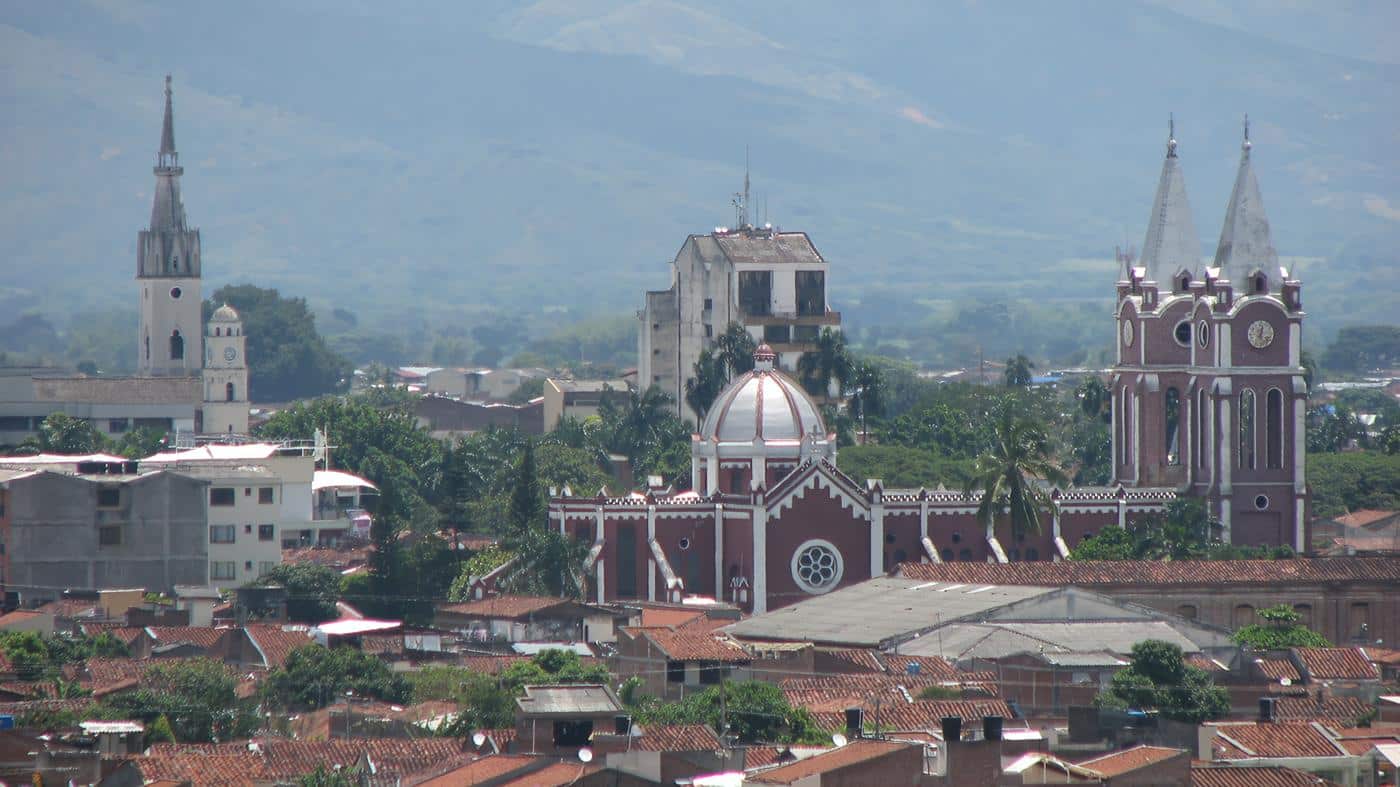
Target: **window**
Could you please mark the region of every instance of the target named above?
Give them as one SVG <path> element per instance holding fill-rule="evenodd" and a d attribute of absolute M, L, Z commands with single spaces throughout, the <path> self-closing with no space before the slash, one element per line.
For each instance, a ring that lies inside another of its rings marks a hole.
<path fill-rule="evenodd" d="M 1179 466 L 1181 462 L 1179 440 L 1180 406 L 1180 395 L 1177 388 L 1171 387 L 1166 391 L 1165 400 L 1165 434 L 1166 464 L 1170 466 Z"/>
<path fill-rule="evenodd" d="M 210 543 L 217 544 L 230 544 L 235 543 L 236 535 L 236 527 L 233 525 L 210 525 Z"/>
<path fill-rule="evenodd" d="M 954 559 L 954 551 L 950 548 L 943 548 L 940 553 L 941 559 L 945 562 L 952 562 Z"/>
<path fill-rule="evenodd" d="M 265 575 L 271 572 L 277 567 L 278 563 L 274 561 L 260 561 L 259 563 L 258 570 L 259 576 Z"/>
<path fill-rule="evenodd" d="M 232 580 L 236 578 L 236 564 L 232 561 L 210 561 L 210 576 L 211 580 Z"/>
<path fill-rule="evenodd" d="M 1026 561 L 1035 561 L 1039 560 L 1038 549 L 1032 547 L 1026 548 Z"/>
<path fill-rule="evenodd" d="M 1198 438 L 1195 447 L 1198 467 L 1204 468 L 1206 465 L 1210 442 L 1207 438 L 1209 433 L 1208 418 L 1208 399 L 1205 389 L 1200 389 L 1197 393 L 1197 405 L 1195 415 L 1198 432 Z"/>
<path fill-rule="evenodd" d="M 1183 273 L 1180 279 L 1180 290 L 1178 291 L 1184 292 L 1189 289 L 1192 279 L 1191 275 L 1188 273 Z"/>
<path fill-rule="evenodd" d="M 184 357 L 184 340 L 178 328 L 172 332 L 169 343 L 170 347 L 170 360 L 182 360 Z"/>
<path fill-rule="evenodd" d="M 210 506 L 231 506 L 235 505 L 235 493 L 233 488 L 222 487 L 210 488 Z"/>
<path fill-rule="evenodd" d="M 109 419 L 108 432 L 114 434 L 127 432 L 129 428 L 129 421 L 125 418 Z"/>
<path fill-rule="evenodd" d="M 965 548 L 960 551 L 958 557 L 959 561 L 968 561 L 972 560 L 972 553 L 970 549 Z"/>
<path fill-rule="evenodd" d="M 263 542 L 275 540 L 275 527 L 271 524 L 260 524 L 258 527 L 258 540 Z"/>
<path fill-rule="evenodd" d="M 723 672 L 723 667 L 716 663 L 712 662 L 702 662 L 699 667 L 699 682 L 703 685 L 715 685 L 720 683 Z"/>
<path fill-rule="evenodd" d="M 794 553 L 791 567 L 793 579 L 799 587 L 809 593 L 817 594 L 826 592 L 834 588 L 839 582 L 843 573 L 843 562 L 839 551 L 832 543 L 818 539 L 812 539 L 801 545 Z"/>
<path fill-rule="evenodd" d="M 97 507 L 107 509 L 116 508 L 120 506 L 120 488 L 115 486 L 101 486 L 97 492 Z"/>
<path fill-rule="evenodd" d="M 1189 348 L 1191 341 L 1191 324 L 1189 319 L 1177 323 L 1174 329 L 1174 339 L 1181 346 Z"/>
<path fill-rule="evenodd" d="M 750 316 L 766 316 L 771 314 L 772 271 L 741 271 L 739 275 L 739 304 L 741 311 Z"/>
<path fill-rule="evenodd" d="M 1184 604 L 1179 606 L 1178 607 L 1176 613 L 1178 616 L 1189 620 L 1194 620 L 1197 618 L 1198 612 L 1196 605 Z"/>
<path fill-rule="evenodd" d="M 825 310 L 824 283 L 824 271 L 798 271 L 795 275 L 795 284 L 797 304 L 797 312 L 799 316 L 816 316 L 824 314 Z"/>
<path fill-rule="evenodd" d="M 791 340 L 791 330 L 789 325 L 766 325 L 764 328 L 764 341 L 771 344 L 778 343 L 789 343 Z"/>
<path fill-rule="evenodd" d="M 616 565 L 617 569 L 616 590 L 618 597 L 631 598 L 637 596 L 637 560 L 636 535 L 634 525 L 627 524 L 618 526 L 615 542 Z"/>
<path fill-rule="evenodd" d="M 712 310 L 713 306 L 713 298 L 705 298 L 703 304 L 703 309 L 707 311 Z"/>
<path fill-rule="evenodd" d="M 182 296 L 182 292 L 181 288 L 177 286 L 171 288 L 170 293 L 171 298 L 177 300 Z M 178 258 L 176 258 L 177 267 L 178 265 Z"/>
<path fill-rule="evenodd" d="M 1369 637 L 1369 628 L 1370 612 L 1368 603 L 1357 602 L 1351 604 L 1349 612 L 1348 629 L 1352 636 L 1359 639 Z"/>
<path fill-rule="evenodd" d="M 274 503 L 274 487 L 260 487 L 258 493 L 258 504 L 270 504 Z"/>
<path fill-rule="evenodd" d="M 122 544 L 122 534 L 120 526 L 104 526 L 99 528 L 99 546 L 116 546 Z"/>
<path fill-rule="evenodd" d="M 1251 604 L 1239 604 L 1234 607 L 1232 619 L 1232 627 L 1237 629 L 1255 622 L 1255 611 Z"/>
<path fill-rule="evenodd" d="M 29 431 L 31 427 L 31 422 L 29 416 L 0 416 L 0 431 Z"/>
<path fill-rule="evenodd" d="M 798 325 L 793 327 L 793 341 L 799 343 L 813 343 L 819 340 L 820 330 L 820 326 L 814 325 Z"/>
<path fill-rule="evenodd" d="M 685 676 L 685 662 L 679 661 L 668 661 L 666 667 L 666 675 L 668 683 L 683 683 Z"/>
<path fill-rule="evenodd" d="M 1267 277 L 1262 273 L 1257 273 L 1253 280 L 1255 294 L 1262 294 L 1266 293 L 1268 288 Z"/>
<path fill-rule="evenodd" d="M 1246 389 L 1240 393 L 1239 402 L 1239 450 L 1238 463 L 1241 468 L 1252 469 L 1256 467 L 1255 448 L 1255 396 L 1252 389 Z"/>
<path fill-rule="evenodd" d="M 227 382 L 225 388 L 226 402 L 231 402 L 235 401 L 235 387 L 233 382 Z"/>
<path fill-rule="evenodd" d="M 710 324 L 705 324 L 704 327 L 705 338 L 713 338 L 713 326 Z"/>
<path fill-rule="evenodd" d="M 1283 413 L 1282 392 L 1276 388 L 1271 388 L 1266 395 L 1266 442 L 1265 446 L 1267 467 L 1271 469 L 1281 469 L 1283 465 L 1283 446 L 1282 442 L 1283 420 Z"/>
<path fill-rule="evenodd" d="M 246 571 L 252 571 L 253 567 L 253 561 L 245 561 L 244 566 Z"/>

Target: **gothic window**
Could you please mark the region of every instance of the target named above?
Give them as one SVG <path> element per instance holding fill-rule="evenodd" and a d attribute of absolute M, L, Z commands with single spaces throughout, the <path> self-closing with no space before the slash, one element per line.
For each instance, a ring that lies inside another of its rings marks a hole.
<path fill-rule="evenodd" d="M 235 401 L 235 388 L 233 382 L 228 382 L 225 387 L 226 402 L 231 402 Z"/>
<path fill-rule="evenodd" d="M 809 593 L 824 593 L 833 588 L 840 581 L 843 571 L 843 561 L 837 548 L 829 542 L 817 538 L 802 544 L 795 553 L 792 560 L 792 576 L 798 586 Z"/>
<path fill-rule="evenodd" d="M 1179 437 L 1180 409 L 1181 411 L 1180 397 L 1178 389 L 1173 387 L 1168 389 L 1165 396 L 1165 432 L 1166 464 L 1172 466 L 1177 466 L 1181 464 Z"/>
<path fill-rule="evenodd" d="M 1197 465 L 1203 469 L 1206 465 L 1209 450 L 1209 443 L 1208 398 L 1205 389 L 1199 389 L 1197 395 L 1197 405 L 1195 413 L 1198 435 L 1196 446 Z"/>
<path fill-rule="evenodd" d="M 172 332 L 170 339 L 170 360 L 182 360 L 184 357 L 184 340 L 178 328 Z"/>
<path fill-rule="evenodd" d="M 1271 469 L 1280 469 L 1283 465 L 1283 403 L 1281 391 L 1277 388 L 1271 388 L 1266 395 L 1266 457 L 1267 467 Z"/>
<path fill-rule="evenodd" d="M 1241 468 L 1252 469 L 1256 468 L 1256 451 L 1255 427 L 1256 405 L 1253 389 L 1245 389 L 1239 396 L 1239 444 L 1238 463 Z"/>

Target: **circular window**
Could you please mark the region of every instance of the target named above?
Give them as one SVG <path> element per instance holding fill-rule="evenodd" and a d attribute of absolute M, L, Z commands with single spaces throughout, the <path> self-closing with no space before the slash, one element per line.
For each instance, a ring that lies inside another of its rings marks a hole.
<path fill-rule="evenodd" d="M 1174 331 L 1174 337 L 1178 344 L 1184 347 L 1189 347 L 1191 339 L 1191 325 L 1189 320 L 1184 320 L 1176 324 Z"/>
<path fill-rule="evenodd" d="M 679 540 L 678 544 L 678 548 L 683 551 L 688 550 L 691 545 L 690 539 L 684 537 Z"/>
<path fill-rule="evenodd" d="M 1209 326 L 1206 320 L 1200 320 L 1197 326 L 1197 341 L 1200 347 L 1204 348 L 1208 346 L 1209 340 Z"/>
<path fill-rule="evenodd" d="M 1254 504 L 1257 510 L 1267 510 L 1269 503 L 1268 496 L 1260 494 L 1254 500 Z"/>
<path fill-rule="evenodd" d="M 793 579 L 801 588 L 809 593 L 818 594 L 832 590 L 841 579 L 843 572 L 843 561 L 837 548 L 829 542 L 817 538 L 806 542 L 799 547 L 794 554 L 791 567 Z"/>
<path fill-rule="evenodd" d="M 178 299 L 182 296 L 182 291 L 180 287 L 172 287 L 170 291 L 170 296 L 174 299 Z"/>

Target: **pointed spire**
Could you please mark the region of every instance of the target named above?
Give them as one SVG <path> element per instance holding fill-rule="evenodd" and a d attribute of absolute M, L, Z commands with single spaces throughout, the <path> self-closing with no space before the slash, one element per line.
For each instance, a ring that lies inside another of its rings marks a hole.
<path fill-rule="evenodd" d="M 1195 275 L 1200 263 L 1200 239 L 1195 229 L 1187 196 L 1174 131 L 1174 117 L 1170 117 L 1167 148 L 1139 264 L 1146 269 L 1147 278 L 1156 281 L 1164 288 L 1183 269 Z"/>
<path fill-rule="evenodd" d="M 174 137 L 171 77 L 168 73 L 165 78 L 165 103 L 160 146 L 157 163 L 153 170 L 156 178 L 150 230 L 185 230 L 185 218 L 179 190 L 179 177 L 184 173 L 179 164 Z"/>
<path fill-rule="evenodd" d="M 173 127 L 172 77 L 168 73 L 165 78 L 165 103 L 160 148 L 158 153 L 160 166 L 178 166 L 178 153 L 176 152 Z"/>
<path fill-rule="evenodd" d="M 1248 118 L 1246 114 L 1240 162 L 1215 257 L 1214 266 L 1221 269 L 1221 276 L 1232 282 L 1237 292 L 1244 293 L 1252 291 L 1247 287 L 1249 275 L 1255 271 L 1261 271 L 1272 280 L 1277 275 L 1278 255 L 1272 243 L 1270 227 L 1264 208 L 1258 183 L 1252 168 Z"/>

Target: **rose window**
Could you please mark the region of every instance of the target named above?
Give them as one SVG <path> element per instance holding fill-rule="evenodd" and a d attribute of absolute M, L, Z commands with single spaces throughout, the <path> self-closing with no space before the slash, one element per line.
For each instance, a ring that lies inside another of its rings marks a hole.
<path fill-rule="evenodd" d="M 818 540 L 805 542 L 795 553 L 792 562 L 793 578 L 799 586 L 807 592 L 817 594 L 829 591 L 840 581 L 843 571 L 843 564 L 839 551 L 829 542 Z"/>

